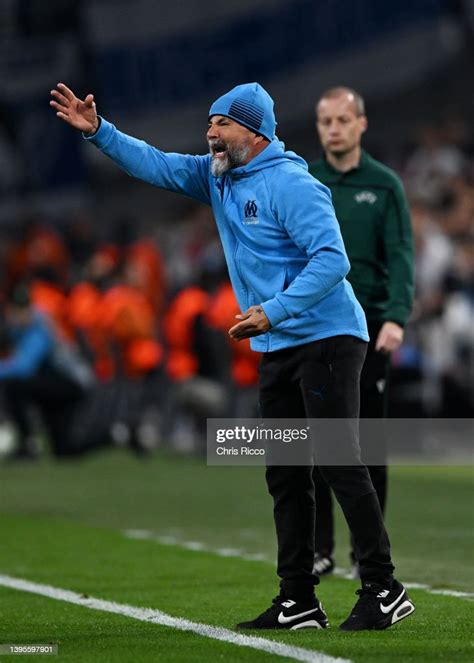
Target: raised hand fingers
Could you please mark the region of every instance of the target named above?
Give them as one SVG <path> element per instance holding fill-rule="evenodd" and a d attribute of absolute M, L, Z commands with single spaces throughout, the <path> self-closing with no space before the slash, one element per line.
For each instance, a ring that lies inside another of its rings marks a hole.
<path fill-rule="evenodd" d="M 69 116 L 62 112 L 57 112 L 56 115 L 59 118 L 65 121 L 70 125 Z"/>
<path fill-rule="evenodd" d="M 52 91 L 51 89 L 51 96 L 55 98 L 58 103 L 56 104 L 50 101 L 51 105 L 56 105 L 54 106 L 60 105 L 67 108 L 69 106 L 70 102 L 65 96 L 58 91 L 53 89 Z"/>
<path fill-rule="evenodd" d="M 84 101 L 76 97 L 69 88 L 63 84 L 58 84 L 56 89 L 51 90 L 51 98 L 49 104 L 56 112 L 56 116 L 73 127 L 89 134 L 93 133 L 97 131 L 99 122 L 97 118 L 93 94 L 89 94 Z"/>
<path fill-rule="evenodd" d="M 59 83 L 58 82 L 57 87 L 64 96 L 70 101 L 72 101 L 75 97 L 74 93 L 64 84 L 63 83 Z"/>
<path fill-rule="evenodd" d="M 63 118 L 64 120 L 68 115 L 69 111 L 69 107 L 67 107 L 57 102 L 58 101 L 51 100 L 49 103 L 51 107 L 52 107 L 57 111 L 56 115 Z"/>
<path fill-rule="evenodd" d="M 85 99 L 85 105 L 90 108 L 92 108 L 95 106 L 94 101 L 94 97 L 92 94 L 88 94 Z"/>
<path fill-rule="evenodd" d="M 52 107 L 57 111 L 56 114 L 58 117 L 62 117 L 63 119 L 67 116 L 68 110 L 65 106 L 63 106 L 55 101 L 50 101 L 50 106 Z"/>

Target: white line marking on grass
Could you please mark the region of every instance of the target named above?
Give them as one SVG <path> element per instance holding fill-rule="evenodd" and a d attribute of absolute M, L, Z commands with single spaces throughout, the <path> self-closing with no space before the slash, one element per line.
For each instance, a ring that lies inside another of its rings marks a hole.
<path fill-rule="evenodd" d="M 127 538 L 133 539 L 154 541 L 164 545 L 171 545 L 190 550 L 197 550 L 223 557 L 231 557 L 241 559 L 247 561 L 259 561 L 273 563 L 272 559 L 265 555 L 260 553 L 247 553 L 241 549 L 221 548 L 213 549 L 200 542 L 191 542 L 183 541 L 173 536 L 159 535 L 147 530 L 130 529 L 122 532 Z M 474 599 L 474 593 L 447 589 L 435 589 L 428 584 L 404 582 L 405 587 L 409 589 L 420 589 L 432 594 L 465 599 Z M 351 573 L 346 569 L 337 567 L 333 570 L 335 575 L 344 579 L 354 580 Z"/>
<path fill-rule="evenodd" d="M 193 541 L 184 541 L 172 535 L 159 535 L 147 530 L 133 529 L 128 530 L 124 530 L 123 534 L 128 538 L 140 540 L 148 540 L 157 542 L 164 545 L 175 546 L 185 549 L 196 551 L 204 552 L 223 557 L 228 557 L 242 559 L 248 561 L 256 561 L 271 562 L 272 560 L 266 555 L 259 553 L 247 553 L 241 549 L 233 548 L 210 548 L 201 542 Z"/>
<path fill-rule="evenodd" d="M 474 599 L 474 593 L 453 590 L 441 589 L 436 589 L 431 588 L 428 590 L 431 594 L 462 598 Z"/>
<path fill-rule="evenodd" d="M 138 607 L 85 596 L 72 591 L 41 584 L 10 576 L 0 575 L 0 585 L 18 590 L 40 595 L 53 599 L 63 601 L 96 610 L 118 614 L 141 621 L 149 622 L 183 631 L 193 632 L 198 635 L 240 646 L 247 647 L 271 654 L 309 663 L 352 663 L 347 659 L 338 658 L 318 652 L 259 637 L 240 634 L 227 629 L 194 622 L 185 619 L 173 617 L 155 609 Z"/>

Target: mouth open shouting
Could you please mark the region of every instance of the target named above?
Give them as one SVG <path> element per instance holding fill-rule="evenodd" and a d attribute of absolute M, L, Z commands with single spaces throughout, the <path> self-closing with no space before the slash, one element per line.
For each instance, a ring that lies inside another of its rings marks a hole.
<path fill-rule="evenodd" d="M 227 153 L 227 145 L 222 141 L 212 141 L 210 145 L 211 152 L 212 156 L 218 159 L 226 158 L 225 157 Z"/>
<path fill-rule="evenodd" d="M 232 143 L 227 143 L 219 139 L 214 140 L 208 140 L 211 157 L 211 172 L 215 177 L 219 177 L 229 170 L 243 165 L 247 163 L 249 154 L 249 148 L 244 145 L 236 145 Z"/>

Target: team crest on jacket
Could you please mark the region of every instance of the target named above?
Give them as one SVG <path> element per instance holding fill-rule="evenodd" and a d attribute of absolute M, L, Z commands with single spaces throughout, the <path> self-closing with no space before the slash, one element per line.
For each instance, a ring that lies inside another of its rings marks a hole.
<path fill-rule="evenodd" d="M 248 225 L 257 224 L 260 222 L 257 216 L 258 208 L 255 200 L 248 200 L 244 207 L 244 214 L 245 216 L 244 220 L 244 224 Z"/>
<path fill-rule="evenodd" d="M 356 202 L 361 203 L 366 202 L 370 204 L 374 204 L 377 200 L 377 195 L 370 191 L 362 191 L 355 194 L 354 198 L 355 198 Z"/>

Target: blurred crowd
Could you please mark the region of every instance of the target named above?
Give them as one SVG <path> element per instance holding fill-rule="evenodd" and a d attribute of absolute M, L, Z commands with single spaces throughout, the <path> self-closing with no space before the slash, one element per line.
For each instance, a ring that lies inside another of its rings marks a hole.
<path fill-rule="evenodd" d="M 415 246 L 416 298 L 404 345 L 394 360 L 400 377 L 413 378 L 413 390 L 405 383 L 405 395 L 400 393 L 400 400 L 411 400 L 413 406 L 406 409 L 409 416 L 471 417 L 474 405 L 474 146 L 467 125 L 459 120 L 449 119 L 440 124 L 424 126 L 418 133 L 414 146 L 399 167 L 410 200 Z"/>
<path fill-rule="evenodd" d="M 252 352 L 248 341 L 237 343 L 226 334 L 239 310 L 228 278 L 220 244 L 209 211 L 201 208 L 165 234 L 164 245 L 150 237 L 130 238 L 134 231 L 121 220 L 111 226 L 108 240 L 97 239 L 97 225 L 93 216 L 81 215 L 59 224 L 40 216 L 31 216 L 3 229 L 0 244 L 3 270 L 1 283 L 2 311 L 0 383 L 3 387 L 3 416 L 14 424 L 18 440 L 14 458 L 37 458 L 41 439 L 47 438 L 56 456 L 76 455 L 110 443 L 123 444 L 142 454 L 158 446 L 162 441 L 184 451 L 204 446 L 206 417 L 255 416 L 258 355 Z"/>
<path fill-rule="evenodd" d="M 71 214 L 67 221 L 34 214 L 0 228 L 2 323 L 0 333 L 0 378 L 3 418 L 14 426 L 16 437 L 15 458 L 36 458 L 43 446 L 58 456 L 79 454 L 109 444 L 123 444 L 142 454 L 164 444 L 184 451 L 204 449 L 206 417 L 256 417 L 259 354 L 251 352 L 248 341 L 232 342 L 227 333 L 239 311 L 227 274 L 223 254 L 210 211 L 198 206 L 184 219 L 174 223 L 159 222 L 154 230 L 140 236 L 140 223 L 119 218 L 103 236 L 94 213 Z M 471 417 L 474 403 L 474 150 L 464 125 L 453 121 L 440 126 L 424 126 L 407 155 L 397 166 L 410 198 L 416 253 L 416 302 L 403 345 L 393 358 L 394 372 L 391 415 L 402 417 L 432 416 Z"/>

